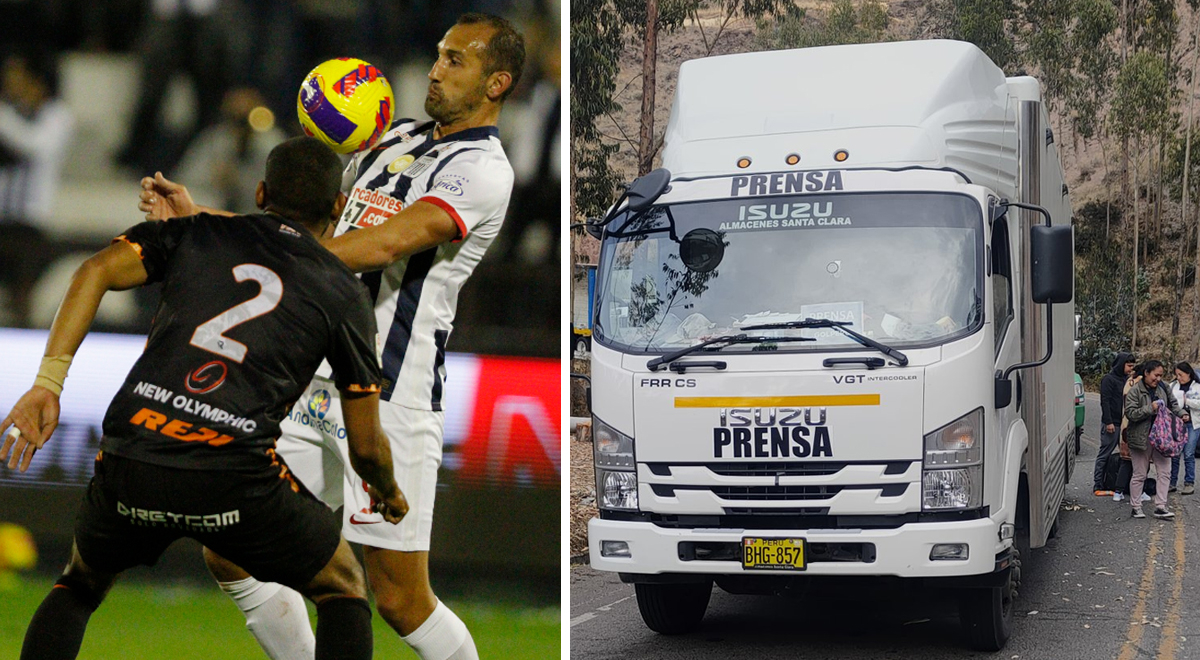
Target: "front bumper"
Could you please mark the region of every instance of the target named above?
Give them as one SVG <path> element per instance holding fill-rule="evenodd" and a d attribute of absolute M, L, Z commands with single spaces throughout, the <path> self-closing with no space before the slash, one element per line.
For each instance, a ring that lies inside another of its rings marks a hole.
<path fill-rule="evenodd" d="M 659 527 L 652 523 L 591 519 L 588 530 L 590 563 L 594 569 L 631 574 L 679 574 L 810 575 L 929 577 L 949 577 L 987 574 L 996 570 L 996 556 L 1008 547 L 1009 541 L 1001 542 L 998 533 L 999 523 L 988 518 L 966 521 L 909 523 L 893 529 L 683 529 Z M 872 561 L 811 561 L 804 572 L 743 570 L 739 560 L 714 561 L 686 558 L 690 553 L 680 551 L 697 543 L 739 543 L 746 537 L 800 537 L 810 544 L 872 544 Z M 969 558 L 961 561 L 930 561 L 931 548 L 938 543 L 965 543 L 969 545 Z M 628 542 L 631 558 L 601 557 L 600 543 L 605 540 Z"/>

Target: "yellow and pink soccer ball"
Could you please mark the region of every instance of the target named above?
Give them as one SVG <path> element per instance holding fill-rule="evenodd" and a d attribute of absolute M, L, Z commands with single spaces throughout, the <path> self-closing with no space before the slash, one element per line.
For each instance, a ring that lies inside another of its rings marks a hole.
<path fill-rule="evenodd" d="M 391 124 L 394 107 L 393 92 L 387 80 L 377 68 L 367 62 L 353 58 L 338 58 L 321 63 L 307 75 L 300 89 L 297 105 L 299 120 L 305 133 L 320 140 L 340 154 L 354 153 L 370 148 Z"/>

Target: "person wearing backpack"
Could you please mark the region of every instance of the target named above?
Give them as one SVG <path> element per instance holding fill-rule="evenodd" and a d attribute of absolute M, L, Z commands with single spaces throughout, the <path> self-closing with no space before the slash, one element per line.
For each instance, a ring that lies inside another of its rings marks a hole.
<path fill-rule="evenodd" d="M 1149 360 L 1145 364 L 1144 379 L 1131 387 L 1125 398 L 1124 412 L 1129 421 L 1126 436 L 1131 455 L 1133 469 L 1130 499 L 1133 518 L 1145 518 L 1141 504 L 1141 496 L 1150 465 L 1155 465 L 1158 485 L 1154 500 L 1155 506 L 1154 517 L 1162 519 L 1173 518 L 1175 514 L 1167 509 L 1168 488 L 1164 487 L 1163 478 L 1170 471 L 1170 456 L 1151 444 L 1150 433 L 1161 407 L 1180 417 L 1185 417 L 1186 413 L 1162 381 L 1164 367 L 1160 360 Z"/>
<path fill-rule="evenodd" d="M 1100 447 L 1094 465 L 1094 495 L 1099 496 L 1115 495 L 1114 491 L 1106 488 L 1104 476 L 1111 456 L 1118 443 L 1123 407 L 1123 387 L 1133 370 L 1134 358 L 1130 353 L 1121 352 L 1115 357 L 1111 370 L 1102 379 L 1100 387 L 1100 399 L 1102 415 L 1100 437 Z"/>
<path fill-rule="evenodd" d="M 1181 491 L 1182 496 L 1195 493 L 1195 453 L 1197 442 L 1200 437 L 1200 414 L 1192 414 L 1200 409 L 1200 387 L 1193 367 L 1187 362 L 1179 362 L 1175 367 L 1176 382 L 1172 386 L 1172 395 L 1185 409 L 1191 420 L 1187 427 L 1188 438 L 1181 455 L 1172 458 L 1171 482 L 1171 490 L 1176 489 L 1181 456 L 1184 462 L 1184 485 Z"/>

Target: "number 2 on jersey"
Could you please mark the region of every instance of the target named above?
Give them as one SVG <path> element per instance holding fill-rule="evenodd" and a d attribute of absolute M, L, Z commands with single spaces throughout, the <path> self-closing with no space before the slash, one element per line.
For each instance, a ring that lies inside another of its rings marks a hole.
<path fill-rule="evenodd" d="M 235 280 L 239 283 L 248 280 L 255 280 L 260 286 L 260 291 L 257 296 L 225 311 L 197 327 L 189 344 L 239 363 L 243 361 L 248 349 L 246 345 L 227 337 L 223 334 L 234 327 L 271 311 L 279 304 L 282 296 L 283 288 L 281 279 L 275 272 L 263 266 L 255 264 L 241 264 L 232 269 Z"/>

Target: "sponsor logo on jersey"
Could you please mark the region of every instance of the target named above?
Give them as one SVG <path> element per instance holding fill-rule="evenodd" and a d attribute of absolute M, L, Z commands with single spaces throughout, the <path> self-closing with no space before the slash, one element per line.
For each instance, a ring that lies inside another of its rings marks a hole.
<path fill-rule="evenodd" d="M 236 524 L 240 523 L 240 510 L 235 510 L 222 513 L 205 515 L 195 515 L 179 514 L 167 511 L 148 510 L 129 506 L 118 500 L 117 511 L 121 516 L 129 518 L 130 522 L 135 525 L 142 526 L 176 528 L 185 528 L 195 531 L 218 531 Z"/>
<path fill-rule="evenodd" d="M 313 412 L 314 402 L 311 398 L 308 405 L 303 408 L 293 408 L 289 413 L 288 417 L 289 421 L 309 427 L 323 434 L 340 440 L 346 438 L 346 429 L 335 420 L 323 418 L 328 415 L 329 399 L 326 399 L 323 411 L 319 405 L 315 408 L 320 412 Z"/>
<path fill-rule="evenodd" d="M 185 389 L 194 394 L 204 394 L 214 391 L 223 384 L 227 375 L 228 369 L 225 363 L 219 360 L 214 360 L 199 367 L 187 375 L 185 379 Z"/>
<path fill-rule="evenodd" d="M 372 227 L 381 224 L 390 217 L 404 208 L 403 203 L 387 194 L 374 190 L 356 187 L 351 193 L 339 223 L 343 226 L 358 228 Z"/>
<path fill-rule="evenodd" d="M 393 160 L 388 166 L 386 170 L 390 173 L 395 174 L 399 173 L 412 165 L 415 159 L 411 154 L 405 154 Z"/>
<path fill-rule="evenodd" d="M 438 178 L 431 190 L 438 190 L 454 196 L 463 196 L 465 185 L 470 181 L 464 177 L 457 175 L 445 175 Z"/>
<path fill-rule="evenodd" d="M 310 398 L 308 404 L 308 409 L 311 416 L 323 421 L 329 410 L 331 403 L 331 397 L 327 390 L 322 389 L 314 392 Z"/>
<path fill-rule="evenodd" d="M 428 152 L 419 158 L 402 172 L 401 176 L 412 178 L 417 178 L 426 172 L 437 160 L 439 150 L 435 149 Z"/>
<path fill-rule="evenodd" d="M 303 236 L 300 232 L 289 226 L 285 224 L 281 224 L 279 228 L 279 232 L 297 237 Z"/>
<path fill-rule="evenodd" d="M 225 424 L 247 433 L 252 433 L 256 430 L 257 422 L 253 419 L 239 416 L 206 403 L 201 402 L 150 383 L 140 382 L 134 388 L 133 393 L 163 404 L 169 404 L 177 409 L 195 416 L 220 424 Z M 130 422 L 136 425 L 144 425 L 151 430 L 159 430 L 156 424 L 165 424 L 168 420 L 163 414 L 144 409 Z M 195 434 L 189 434 L 193 437 L 177 437 L 182 440 L 201 440 L 215 445 L 224 443 L 217 443 L 215 432 L 212 437 L 200 437 Z M 159 432 L 177 438 L 167 429 L 176 429 L 174 420 Z M 150 414 L 152 419 L 162 417 L 159 421 L 152 423 L 145 417 L 138 418 L 144 414 Z M 190 423 L 182 426 L 191 427 Z"/>
<path fill-rule="evenodd" d="M 221 434 L 205 426 L 193 431 L 193 424 L 176 419 L 169 419 L 165 414 L 146 408 L 141 408 L 128 422 L 135 426 L 141 426 L 171 438 L 185 442 L 202 442 L 215 447 L 222 446 L 230 442 L 235 438 L 226 434 Z"/>

